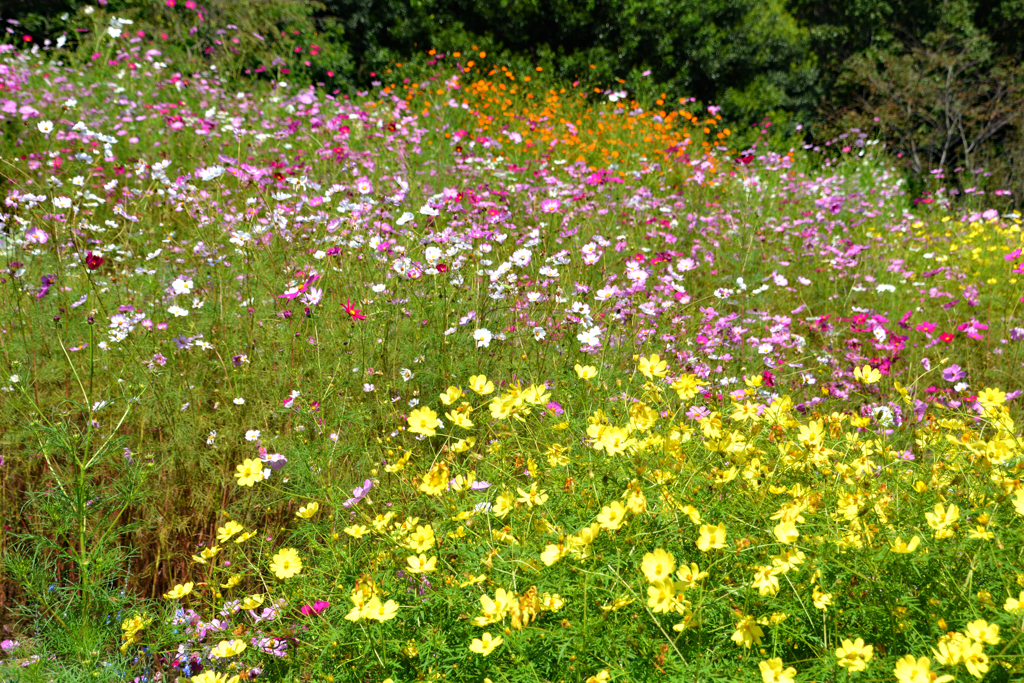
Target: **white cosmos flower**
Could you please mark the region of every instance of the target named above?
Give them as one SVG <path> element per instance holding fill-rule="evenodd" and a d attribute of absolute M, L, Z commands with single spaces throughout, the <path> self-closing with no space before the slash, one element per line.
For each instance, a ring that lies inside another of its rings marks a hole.
<path fill-rule="evenodd" d="M 477 348 L 484 347 L 488 347 L 493 337 L 492 333 L 485 328 L 479 328 L 474 331 L 473 335 Z"/>

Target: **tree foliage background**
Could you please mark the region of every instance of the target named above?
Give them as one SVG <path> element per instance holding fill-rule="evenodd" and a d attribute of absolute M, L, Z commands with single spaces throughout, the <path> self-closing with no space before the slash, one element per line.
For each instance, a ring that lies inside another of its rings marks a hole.
<path fill-rule="evenodd" d="M 444 54 L 476 46 L 494 60 L 520 70 L 540 65 L 553 76 L 603 87 L 625 87 L 638 99 L 689 97 L 720 106 L 728 120 L 753 126 L 767 119 L 791 134 L 799 123 L 808 143 L 820 142 L 853 125 L 878 134 L 917 177 L 942 168 L 947 180 L 960 172 L 966 185 L 976 180 L 970 174 L 983 168 L 989 183 L 1024 194 L 1024 126 L 1018 113 L 1023 112 L 1024 0 L 853 0 L 838 3 L 825 0 L 273 0 L 194 0 L 193 9 L 261 36 L 233 50 L 239 72 L 257 73 L 274 48 L 310 80 L 348 89 L 365 88 L 392 64 L 435 49 Z M 0 16 L 20 22 L 7 32 L 54 36 L 67 29 L 64 14 L 73 15 L 88 3 L 79 0 L 8 0 L 0 3 Z M 185 0 L 109 0 L 108 9 L 127 12 L 150 25 L 171 27 Z M 215 36 L 172 34 L 182 44 L 208 54 L 220 48 Z"/>

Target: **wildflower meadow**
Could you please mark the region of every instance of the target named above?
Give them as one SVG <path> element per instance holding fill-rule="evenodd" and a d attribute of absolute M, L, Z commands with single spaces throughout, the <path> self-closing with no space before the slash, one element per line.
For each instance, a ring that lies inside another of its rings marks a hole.
<path fill-rule="evenodd" d="M 96 45 L 0 46 L 0 251 L 0 636 L 2 681 L 348 682 L 873 681 L 1014 681 L 1024 675 L 1024 463 L 1019 421 L 1024 372 L 1024 226 L 1008 195 L 934 177 L 916 192 L 872 132 L 853 129 L 823 144 L 804 144 L 800 128 L 735 130 L 719 108 L 678 93 L 634 99 L 628 82 L 607 88 L 549 77 L 543 67 L 513 72 L 476 46 L 392 64 L 367 91 L 346 94 L 277 72 L 248 73 L 190 61 L 128 21 L 99 9 L 79 15 L 97 24 Z"/>

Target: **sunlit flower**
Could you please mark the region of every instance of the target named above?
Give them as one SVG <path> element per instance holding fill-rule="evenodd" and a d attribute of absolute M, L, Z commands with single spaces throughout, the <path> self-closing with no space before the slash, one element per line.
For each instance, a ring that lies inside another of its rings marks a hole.
<path fill-rule="evenodd" d="M 796 668 L 792 667 L 783 668 L 784 664 L 781 658 L 773 658 L 771 659 L 759 662 L 759 669 L 764 683 L 795 683 Z"/>
<path fill-rule="evenodd" d="M 428 559 L 424 553 L 417 556 L 409 556 L 407 559 L 408 572 L 416 574 L 430 572 L 436 570 L 436 562 L 437 558 L 432 556 Z"/>
<path fill-rule="evenodd" d="M 753 617 L 749 615 L 742 615 L 736 623 L 736 629 L 730 638 L 738 645 L 745 647 L 749 649 L 752 645 L 760 645 L 764 632 Z"/>
<path fill-rule="evenodd" d="M 229 521 L 217 529 L 217 538 L 219 542 L 224 543 L 231 539 L 230 538 L 244 529 L 242 525 L 234 521 Z"/>
<path fill-rule="evenodd" d="M 727 533 L 725 523 L 720 523 L 715 526 L 706 524 L 701 526 L 699 532 L 699 537 L 696 543 L 699 550 L 706 552 L 711 549 L 721 549 L 726 547 L 725 541 Z"/>
<path fill-rule="evenodd" d="M 915 658 L 909 654 L 898 660 L 894 670 L 894 674 L 899 683 L 943 683 L 954 680 L 954 676 L 950 675 L 937 676 L 930 671 L 930 661 L 927 657 Z"/>
<path fill-rule="evenodd" d="M 499 636 L 493 638 L 489 632 L 486 632 L 479 638 L 474 639 L 469 647 L 470 651 L 485 656 L 489 655 L 493 650 L 500 646 L 503 642 L 503 638 Z"/>
<path fill-rule="evenodd" d="M 292 577 L 300 573 L 303 567 L 301 559 L 298 554 L 297 550 L 290 548 L 281 550 L 273 556 L 270 567 L 271 571 L 280 579 L 284 580 Z"/>
<path fill-rule="evenodd" d="M 675 560 L 672 554 L 660 548 L 645 554 L 641 565 L 641 569 L 648 581 L 652 583 L 662 580 L 670 576 L 675 569 Z"/>
<path fill-rule="evenodd" d="M 854 368 L 854 376 L 857 381 L 867 385 L 877 383 L 881 378 L 881 372 L 869 365 Z"/>
<path fill-rule="evenodd" d="M 478 394 L 482 395 L 486 395 L 494 392 L 495 388 L 494 384 L 487 379 L 485 375 L 474 375 L 469 378 L 468 387 Z"/>
<path fill-rule="evenodd" d="M 904 542 L 898 535 L 890 546 L 890 550 L 895 553 L 902 554 L 908 554 L 914 552 L 920 543 L 920 536 L 914 535 L 909 542 Z"/>
<path fill-rule="evenodd" d="M 407 419 L 409 426 L 409 432 L 415 434 L 421 434 L 428 437 L 436 435 L 436 430 L 440 423 L 437 417 L 437 413 L 428 407 L 424 406 L 416 410 L 411 411 Z"/>
<path fill-rule="evenodd" d="M 299 508 L 296 512 L 296 516 L 304 519 L 308 519 L 314 516 L 319 508 L 319 503 L 315 501 Z"/>
<path fill-rule="evenodd" d="M 191 593 L 194 586 L 194 582 L 185 582 L 187 583 L 175 585 L 173 589 L 163 595 L 164 598 L 169 599 L 179 599 Z"/>
<path fill-rule="evenodd" d="M 255 483 L 264 480 L 263 465 L 262 460 L 256 459 L 246 459 L 236 467 L 236 471 L 234 475 L 239 486 L 251 487 Z"/>
<path fill-rule="evenodd" d="M 580 380 L 587 380 L 591 379 L 597 375 L 597 369 L 593 366 L 588 365 L 584 366 L 577 364 L 574 367 L 576 373 Z"/>
<path fill-rule="evenodd" d="M 778 542 L 782 544 L 790 544 L 795 542 L 799 538 L 799 533 L 795 525 L 792 521 L 785 521 L 777 525 L 773 530 L 773 534 Z"/>
<path fill-rule="evenodd" d="M 655 377 L 664 378 L 667 372 L 667 362 L 661 359 L 658 354 L 653 354 L 649 357 L 640 357 L 638 366 L 639 372 L 649 379 L 654 379 Z"/>
<path fill-rule="evenodd" d="M 601 527 L 610 530 L 616 530 L 620 528 L 625 520 L 626 509 L 619 501 L 614 501 L 608 506 L 604 506 L 596 518 Z"/>
<path fill-rule="evenodd" d="M 862 638 L 858 638 L 854 641 L 844 639 L 841 646 L 836 651 L 836 655 L 839 659 L 838 664 L 851 672 L 864 671 L 873 657 L 873 646 L 865 644 Z"/>

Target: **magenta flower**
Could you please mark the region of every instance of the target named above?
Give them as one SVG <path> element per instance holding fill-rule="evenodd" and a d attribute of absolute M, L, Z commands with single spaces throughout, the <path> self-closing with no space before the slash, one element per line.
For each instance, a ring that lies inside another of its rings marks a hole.
<path fill-rule="evenodd" d="M 317 600 L 312 606 L 308 604 L 303 605 L 300 609 L 301 613 L 307 616 L 310 616 L 314 614 L 319 615 L 329 607 L 329 602 L 321 600 Z"/>

